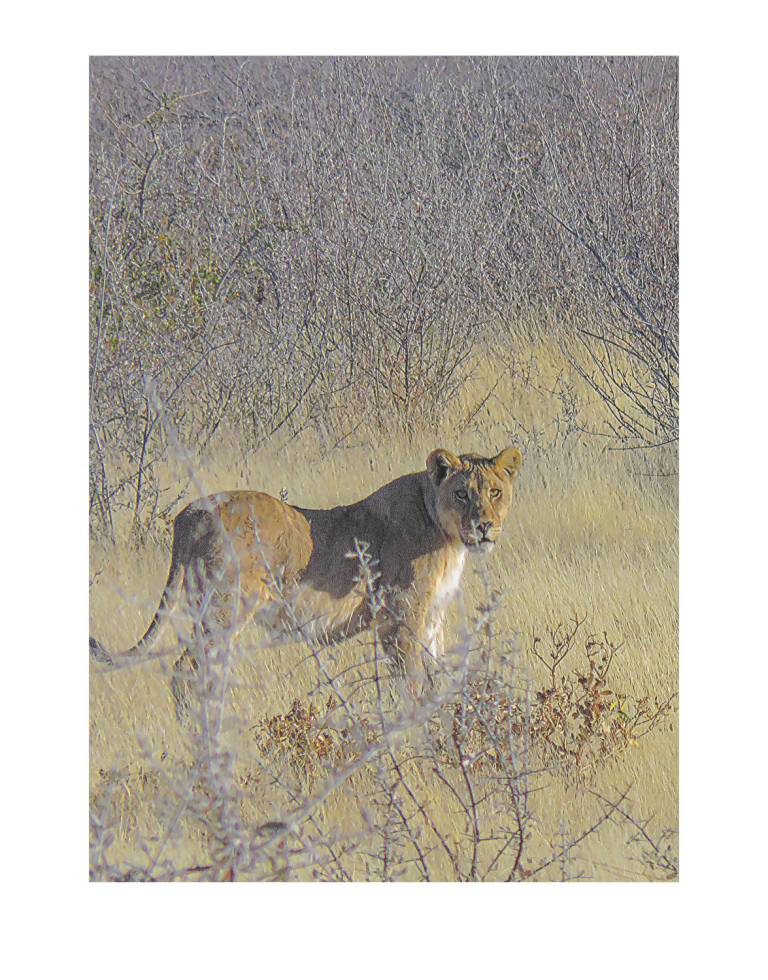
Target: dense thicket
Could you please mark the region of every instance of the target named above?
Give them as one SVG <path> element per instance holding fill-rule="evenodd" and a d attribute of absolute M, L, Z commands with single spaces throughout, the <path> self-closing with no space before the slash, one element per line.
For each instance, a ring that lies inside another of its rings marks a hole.
<path fill-rule="evenodd" d="M 117 506 L 131 506 L 139 521 L 155 500 L 154 462 L 167 451 L 159 403 L 184 443 L 198 450 L 226 420 L 254 447 L 279 430 L 289 436 L 310 425 L 334 441 L 355 425 L 416 427 L 434 422 L 442 400 L 456 392 L 491 327 L 512 330 L 522 311 L 545 308 L 586 345 L 581 370 L 605 401 L 609 426 L 627 445 L 655 445 L 677 438 L 677 61 L 659 58 L 374 59 L 96 59 L 91 63 L 90 225 L 91 511 L 95 531 L 108 530 Z M 112 472 L 115 458 L 131 462 Z"/>

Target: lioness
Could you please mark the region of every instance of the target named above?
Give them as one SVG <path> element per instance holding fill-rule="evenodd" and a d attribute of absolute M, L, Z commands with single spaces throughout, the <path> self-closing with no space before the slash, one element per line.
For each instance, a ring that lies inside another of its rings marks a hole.
<path fill-rule="evenodd" d="M 157 612 L 140 642 L 117 657 L 140 657 L 148 652 L 185 586 L 191 608 L 197 608 L 211 647 L 218 635 L 240 629 L 254 615 L 276 644 L 302 638 L 319 645 L 352 636 L 376 624 L 383 650 L 398 671 L 417 684 L 422 678 L 422 653 L 437 657 L 442 651 L 442 621 L 446 603 L 457 590 L 468 552 L 490 552 L 500 532 L 522 457 L 517 449 L 507 448 L 491 459 L 473 453 L 459 456 L 441 448 L 430 453 L 425 470 L 397 478 L 359 502 L 323 510 L 292 506 L 262 492 L 240 491 L 215 494 L 190 503 L 175 518 L 170 573 Z M 175 664 L 173 689 L 179 715 L 187 711 L 191 672 L 198 668 L 194 655 L 186 650 Z M 379 601 L 372 601 L 370 584 L 361 573 L 359 550 L 362 543 L 367 546 Z M 113 658 L 91 637 L 90 648 L 94 659 L 109 664 Z"/>

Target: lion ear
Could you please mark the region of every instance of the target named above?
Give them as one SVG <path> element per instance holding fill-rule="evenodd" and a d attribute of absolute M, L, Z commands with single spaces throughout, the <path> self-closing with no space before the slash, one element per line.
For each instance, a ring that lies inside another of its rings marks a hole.
<path fill-rule="evenodd" d="M 452 470 L 460 470 L 462 466 L 461 462 L 457 456 L 447 450 L 441 449 L 436 449 L 428 455 L 426 467 L 429 474 L 437 486 L 440 485 Z"/>
<path fill-rule="evenodd" d="M 498 472 L 510 480 L 514 478 L 522 465 L 522 456 L 519 450 L 515 448 L 508 448 L 503 450 L 494 458 L 493 463 Z"/>

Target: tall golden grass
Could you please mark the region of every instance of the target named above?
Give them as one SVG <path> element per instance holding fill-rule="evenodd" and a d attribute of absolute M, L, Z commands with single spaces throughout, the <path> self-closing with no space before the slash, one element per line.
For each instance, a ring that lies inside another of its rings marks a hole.
<path fill-rule="evenodd" d="M 225 432 L 196 467 L 197 480 L 206 491 L 245 488 L 288 493 L 289 503 L 322 507 L 359 499 L 398 475 L 422 468 L 428 452 L 440 445 L 455 451 L 490 452 L 515 443 L 524 451 L 524 464 L 502 539 L 490 558 L 467 565 L 461 600 L 448 618 L 446 638 L 457 637 L 491 587 L 501 593 L 493 630 L 515 647 L 518 665 L 534 691 L 547 687 L 547 672 L 531 651 L 536 638 L 576 617 L 586 620 L 582 629 L 622 644 L 611 669 L 611 689 L 636 697 L 670 698 L 678 689 L 677 460 L 671 449 L 643 453 L 611 450 L 598 435 L 603 410 L 570 367 L 560 340 L 530 336 L 517 353 L 484 357 L 437 429 L 373 439 L 359 432 L 337 447 L 308 432 L 285 445 L 278 437 L 255 454 L 242 452 L 236 434 Z M 113 824 L 112 862 L 146 869 L 154 847 L 180 867 L 206 866 L 210 844 L 192 815 L 173 811 L 165 773 L 181 774 L 191 761 L 189 741 L 176 721 L 168 685 L 168 663 L 160 662 L 110 673 L 91 672 L 91 806 Z M 642 856 L 649 850 L 634 825 L 620 818 L 608 820 L 574 847 L 562 848 L 595 823 L 606 810 L 602 801 L 627 793 L 623 806 L 657 842 L 677 827 L 677 733 L 673 718 L 575 779 L 557 768 L 538 777 L 531 806 L 536 817 L 526 846 L 533 865 L 560 855 L 538 878 L 586 877 L 596 880 L 637 880 L 667 877 Z M 244 822 L 254 828 L 279 819 L 289 796 L 263 775 L 264 720 L 287 713 L 295 699 L 308 700 L 318 681 L 316 667 L 300 644 L 261 651 L 247 630 L 243 646 L 255 648 L 236 667 L 231 694 L 233 725 L 227 735 Z M 94 539 L 91 549 L 91 630 L 110 650 L 128 647 L 142 633 L 157 604 L 167 574 L 170 528 L 153 528 L 141 549 L 129 546 L 129 518 L 117 527 L 122 542 L 114 548 Z M 339 841 L 361 839 L 376 782 L 364 766 L 312 812 L 317 831 Z M 416 795 L 426 800 L 460 853 L 467 836 L 466 816 L 442 781 L 415 760 L 408 770 Z M 346 872 L 357 881 L 380 876 L 380 866 L 362 846 L 345 857 Z M 443 849 L 435 847 L 430 858 L 431 878 L 453 881 L 457 874 Z M 164 482 L 171 500 L 183 475 L 178 462 L 169 459 Z M 365 638 L 349 641 L 340 652 L 341 665 L 359 658 Z M 312 773 L 291 770 L 296 787 L 311 788 Z M 565 420 L 563 392 L 568 389 L 579 409 Z M 500 845 L 489 842 L 480 848 L 487 865 Z M 404 864 L 401 874 L 418 878 L 416 865 Z M 580 662 L 578 642 L 565 667 Z M 502 874 L 503 860 L 487 878 Z M 298 878 L 312 876 L 308 869 L 294 872 Z"/>

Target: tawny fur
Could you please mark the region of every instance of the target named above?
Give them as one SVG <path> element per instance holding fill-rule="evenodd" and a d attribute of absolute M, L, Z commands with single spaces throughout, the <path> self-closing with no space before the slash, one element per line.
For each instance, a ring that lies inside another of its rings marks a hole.
<path fill-rule="evenodd" d="M 428 457 L 426 470 L 398 478 L 357 503 L 322 510 L 295 507 L 260 492 L 240 491 L 216 494 L 190 503 L 175 519 L 169 577 L 155 617 L 137 646 L 121 654 L 110 655 L 93 638 L 90 644 L 93 657 L 107 664 L 120 657 L 138 657 L 149 651 L 184 588 L 191 604 L 205 602 L 205 621 L 213 643 L 217 629 L 237 631 L 255 616 L 276 644 L 302 638 L 319 645 L 355 635 L 375 624 L 354 549 L 363 541 L 379 575 L 376 583 L 385 601 L 375 620 L 385 652 L 398 670 L 418 681 L 422 676 L 423 654 L 439 655 L 442 647 L 442 620 L 446 604 L 458 590 L 467 552 L 490 550 L 501 531 L 522 457 L 517 449 L 507 449 L 492 458 L 436 450 Z M 185 652 L 176 668 L 195 667 L 194 657 Z"/>

